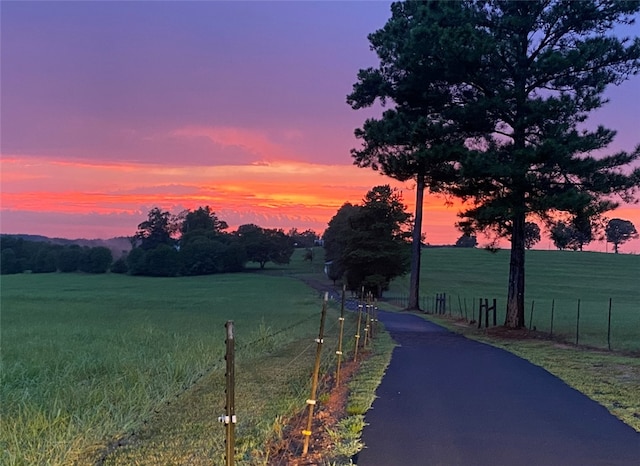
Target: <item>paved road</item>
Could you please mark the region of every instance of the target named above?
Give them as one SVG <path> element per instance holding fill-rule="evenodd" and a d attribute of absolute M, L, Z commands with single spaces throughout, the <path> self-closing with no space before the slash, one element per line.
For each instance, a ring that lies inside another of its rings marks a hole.
<path fill-rule="evenodd" d="M 551 466 L 640 465 L 640 434 L 608 413 L 606 409 L 542 369 L 507 352 L 464 338 L 411 314 L 396 314 L 379 311 L 379 317 L 399 345 L 394 351 L 390 366 L 377 392 L 378 397 L 366 417 L 367 426 L 363 432 L 363 440 L 367 446 L 356 459 L 359 466 L 463 465 L 468 466 L 530 465 Z"/>

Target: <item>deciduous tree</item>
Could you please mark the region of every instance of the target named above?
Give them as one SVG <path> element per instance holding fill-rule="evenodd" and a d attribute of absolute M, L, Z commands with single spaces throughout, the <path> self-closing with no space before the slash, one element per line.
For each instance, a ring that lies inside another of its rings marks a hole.
<path fill-rule="evenodd" d="M 638 233 L 632 222 L 624 219 L 614 218 L 609 221 L 605 229 L 606 239 L 614 245 L 614 251 L 617 255 L 619 251 L 619 246 L 632 239 L 638 238 Z"/>
<path fill-rule="evenodd" d="M 251 262 L 257 262 L 262 270 L 268 261 L 277 264 L 288 264 L 292 255 L 294 250 L 293 243 L 289 237 L 280 229 L 265 229 L 253 224 L 248 224 L 239 226 L 235 234 L 239 240 L 239 244 L 245 248 L 247 260 Z"/>
<path fill-rule="evenodd" d="M 343 205 L 334 218 L 330 221 L 324 237 L 327 257 L 343 271 L 343 277 L 350 290 L 359 291 L 361 287 L 379 297 L 393 278 L 405 274 L 408 270 L 410 261 L 409 238 L 411 238 L 411 215 L 407 213 L 399 193 L 386 185 L 375 187 L 367 193 L 361 205 L 355 206 L 348 204 Z"/>
<path fill-rule="evenodd" d="M 532 222 L 525 222 L 525 248 L 530 249 L 537 243 L 541 240 L 540 231 L 540 227 L 536 223 Z"/>
<path fill-rule="evenodd" d="M 155 206 L 148 214 L 148 219 L 138 225 L 138 229 L 133 238 L 135 243 L 139 245 L 142 249 L 147 250 L 153 249 L 160 245 L 173 245 L 174 241 L 172 237 L 176 231 L 177 227 L 173 217 L 170 212 L 164 211 Z"/>
<path fill-rule="evenodd" d="M 455 244 L 455 247 L 468 248 L 474 248 L 478 245 L 477 238 L 475 235 L 463 234 L 458 239 Z"/>

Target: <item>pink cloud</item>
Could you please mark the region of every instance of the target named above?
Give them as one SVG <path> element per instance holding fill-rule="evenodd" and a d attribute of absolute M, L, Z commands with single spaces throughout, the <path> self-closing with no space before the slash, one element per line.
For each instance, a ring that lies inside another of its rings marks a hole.
<path fill-rule="evenodd" d="M 264 131 L 234 127 L 216 126 L 187 126 L 173 131 L 169 134 L 174 137 L 193 139 L 203 138 L 218 146 L 237 148 L 256 157 L 255 162 L 278 160 L 295 160 L 301 157 L 285 145 L 277 143 Z M 302 133 L 298 131 L 287 130 L 282 135 L 284 139 L 295 140 L 302 137 Z"/>

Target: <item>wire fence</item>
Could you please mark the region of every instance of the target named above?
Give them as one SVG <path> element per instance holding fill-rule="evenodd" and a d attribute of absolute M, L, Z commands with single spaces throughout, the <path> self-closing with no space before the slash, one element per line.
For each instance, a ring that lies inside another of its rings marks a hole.
<path fill-rule="evenodd" d="M 640 352 L 640 304 L 631 302 L 625 297 L 603 297 L 599 299 L 558 299 L 549 297 L 540 299 L 525 301 L 525 326 L 530 330 L 538 332 L 560 342 L 618 351 Z M 437 293 L 420 299 L 420 308 L 428 314 L 445 315 L 479 327 L 504 324 L 506 314 L 506 300 L 500 298 L 463 296 L 459 294 L 447 293 Z M 402 308 L 407 307 L 409 302 L 408 295 L 385 296 L 385 301 Z"/>
<path fill-rule="evenodd" d="M 359 300 L 354 298 L 346 298 L 344 288 L 341 294 L 328 292 L 324 293 L 318 338 L 313 341 L 306 347 L 293 356 L 289 364 L 302 357 L 309 356 L 311 347 L 316 347 L 314 367 L 311 378 L 311 396 L 306 401 L 308 415 L 305 420 L 296 417 L 292 419 L 294 431 L 299 432 L 302 441 L 300 446 L 290 448 L 295 456 L 304 457 L 309 453 L 309 442 L 313 434 L 312 427 L 315 406 L 317 402 L 319 384 L 326 384 L 325 376 L 333 374 L 336 381 L 333 385 L 338 386 L 341 363 L 348 358 L 354 362 L 360 358 L 358 351 L 370 350 L 378 328 L 377 307 L 371 298 Z M 306 323 L 317 315 L 313 315 L 274 332 L 269 332 L 245 344 L 236 346 L 232 320 L 225 323 L 226 335 L 226 349 L 224 359 L 226 363 L 225 382 L 225 412 L 218 419 L 225 427 L 225 466 L 234 466 L 237 453 L 235 446 L 236 405 L 235 390 L 236 379 L 235 360 L 236 354 L 272 338 L 277 335 Z M 327 310 L 330 305 L 329 300 L 333 301 L 332 305 L 340 302 L 339 318 L 326 323 Z M 350 324 L 345 329 L 345 316 L 350 313 Z M 328 350 L 322 351 L 323 343 L 328 343 Z M 346 330 L 354 333 L 349 335 Z"/>

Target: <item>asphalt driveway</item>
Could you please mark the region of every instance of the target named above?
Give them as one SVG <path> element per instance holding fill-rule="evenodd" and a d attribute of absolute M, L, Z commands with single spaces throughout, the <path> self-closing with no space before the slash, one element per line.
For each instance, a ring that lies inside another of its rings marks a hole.
<path fill-rule="evenodd" d="M 521 465 L 561 466 L 580 465 L 640 465 L 640 434 L 610 414 L 606 409 L 544 370 L 510 353 L 454 334 L 415 315 L 380 312 L 379 317 L 398 344 L 371 410 L 366 415 L 363 437 L 366 447 L 355 459 L 359 466 L 462 465 L 476 466 Z"/>

